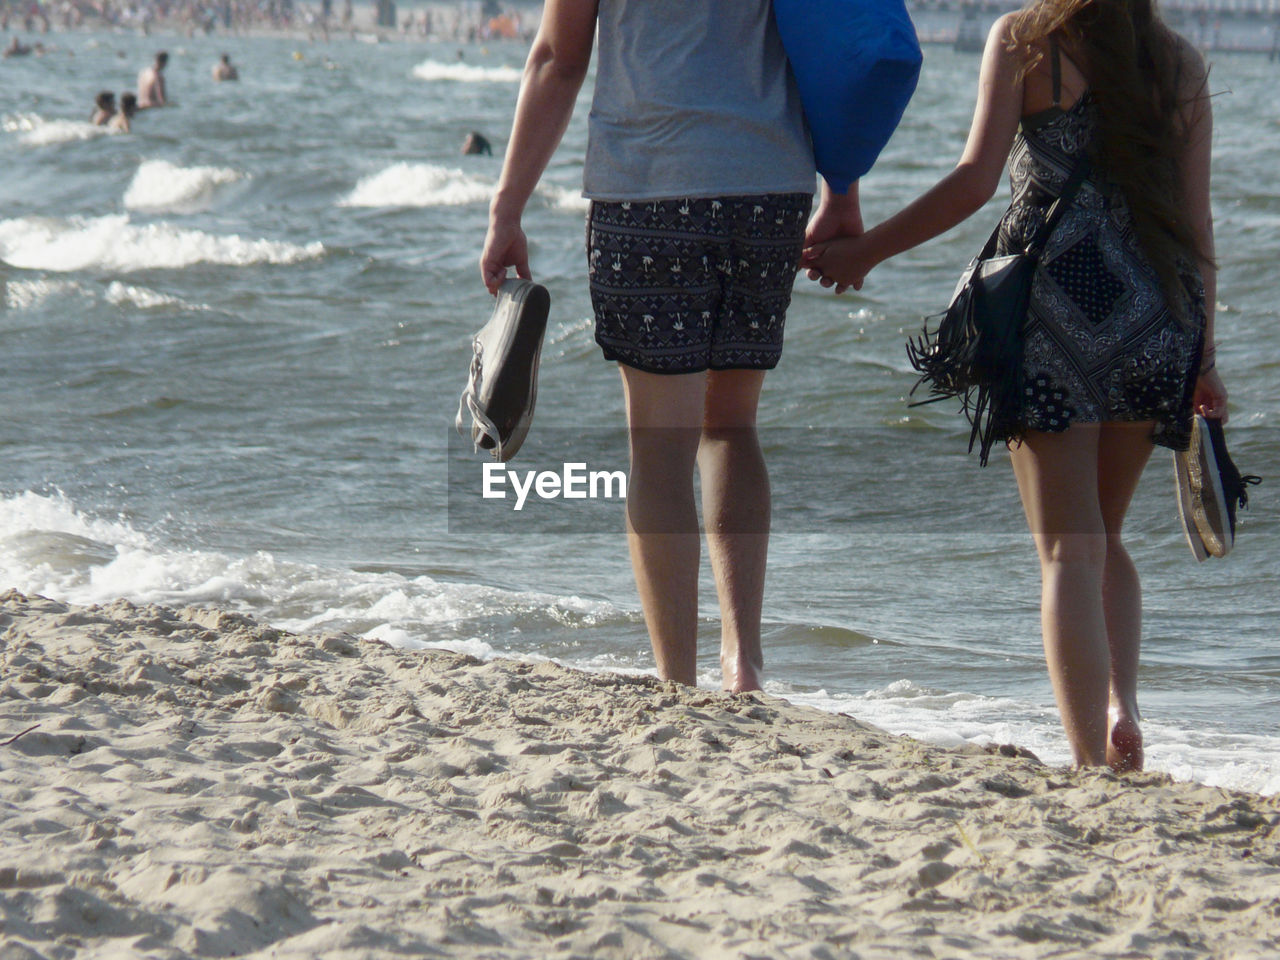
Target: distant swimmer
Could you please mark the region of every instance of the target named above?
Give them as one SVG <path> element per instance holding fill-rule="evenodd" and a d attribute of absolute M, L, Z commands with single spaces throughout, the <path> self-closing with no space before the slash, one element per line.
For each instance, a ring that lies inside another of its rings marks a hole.
<path fill-rule="evenodd" d="M 230 61 L 229 55 L 224 53 L 217 64 L 212 68 L 212 76 L 215 81 L 234 81 L 239 79 L 238 70 Z"/>
<path fill-rule="evenodd" d="M 7 47 L 3 51 L 4 58 L 27 55 L 32 53 L 33 48 L 24 44 L 20 41 L 19 37 L 15 35 Z"/>
<path fill-rule="evenodd" d="M 90 122 L 96 126 L 106 125 L 117 112 L 116 108 L 115 95 L 112 91 L 102 91 L 95 97 L 95 109 L 91 116 Z"/>
<path fill-rule="evenodd" d="M 167 102 L 166 90 L 163 72 L 167 64 L 168 57 L 167 52 L 161 51 L 156 54 L 153 64 L 139 72 L 138 79 L 137 106 L 141 109 L 164 106 Z"/>
<path fill-rule="evenodd" d="M 123 92 L 120 98 L 120 110 L 112 117 L 107 125 L 111 130 L 126 133 L 131 133 L 131 119 L 136 113 L 138 108 L 136 96 L 131 92 Z"/>
<path fill-rule="evenodd" d="M 462 147 L 462 153 L 465 155 L 492 155 L 492 151 L 490 143 L 485 136 L 478 132 L 472 131 L 466 138 Z"/>

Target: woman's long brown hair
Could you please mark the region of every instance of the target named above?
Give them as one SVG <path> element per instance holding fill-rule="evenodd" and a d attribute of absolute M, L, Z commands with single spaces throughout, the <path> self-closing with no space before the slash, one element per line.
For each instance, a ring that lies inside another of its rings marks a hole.
<path fill-rule="evenodd" d="M 1038 0 L 1012 20 L 1012 43 L 1028 53 L 1026 71 L 1032 68 L 1040 57 L 1033 50 L 1057 30 L 1065 39 L 1068 52 L 1084 74 L 1097 107 L 1099 130 L 1092 163 L 1100 174 L 1120 189 L 1130 208 L 1138 241 L 1160 278 L 1174 312 L 1181 316 L 1186 295 L 1180 278 L 1188 260 L 1207 259 L 1207 251 L 1201 250 L 1185 213 L 1184 191 L 1179 162 L 1185 130 L 1183 119 L 1190 101 L 1205 95 L 1203 82 L 1189 97 L 1180 87 L 1185 56 L 1179 38 L 1158 19 L 1151 0 Z"/>

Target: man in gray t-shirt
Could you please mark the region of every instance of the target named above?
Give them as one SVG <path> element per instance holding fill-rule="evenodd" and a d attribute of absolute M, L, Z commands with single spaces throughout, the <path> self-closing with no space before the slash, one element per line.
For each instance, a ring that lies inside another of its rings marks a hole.
<path fill-rule="evenodd" d="M 846 196 L 824 187 L 818 212 L 809 219 L 816 174 L 800 103 L 767 0 L 548 0 L 529 58 L 481 259 L 483 281 L 494 294 L 511 266 L 522 278 L 530 275 L 522 212 L 569 122 L 599 32 L 599 52 L 584 171 L 584 194 L 592 200 L 588 233 L 588 274 L 596 320 L 595 336 L 606 358 L 620 363 L 632 451 L 626 518 L 632 564 L 660 677 L 696 685 L 697 588 L 700 544 L 693 485 L 695 462 L 701 477 L 703 514 L 721 604 L 723 689 L 735 691 L 760 689 L 763 665 L 760 626 L 770 514 L 769 481 L 756 431 L 756 408 L 765 373 L 776 364 L 801 245 L 863 232 L 855 184 Z"/>

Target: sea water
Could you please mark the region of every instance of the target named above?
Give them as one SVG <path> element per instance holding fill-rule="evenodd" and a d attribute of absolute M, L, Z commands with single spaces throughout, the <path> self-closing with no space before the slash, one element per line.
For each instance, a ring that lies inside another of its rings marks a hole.
<path fill-rule="evenodd" d="M 589 670 L 653 670 L 614 500 L 481 499 L 481 459 L 453 436 L 452 419 L 470 358 L 469 338 L 491 308 L 476 265 L 526 50 L 521 46 L 263 38 L 181 39 L 86 33 L 53 35 L 54 52 L 0 63 L 0 585 L 88 604 L 116 599 L 233 607 L 292 630 L 344 630 L 409 648 L 444 647 L 486 657 L 550 658 Z M 912 377 L 902 344 L 948 297 L 956 276 L 1007 202 L 1007 191 L 958 229 L 877 269 L 861 293 L 838 297 L 799 280 L 783 360 L 762 398 L 762 437 L 771 466 L 776 508 L 764 624 L 769 692 L 936 742 L 1016 742 L 1054 763 L 1069 760 L 1039 647 L 1038 571 L 1005 455 L 982 471 L 966 452 L 967 428 L 951 407 L 908 407 Z M 1262 475 L 1231 558 L 1196 564 L 1178 527 L 1169 452 L 1158 449 L 1136 495 L 1127 534 L 1146 589 L 1141 694 L 1150 766 L 1182 778 L 1270 793 L 1280 790 L 1280 550 L 1275 505 L 1280 476 L 1280 309 L 1273 293 L 1280 254 L 1280 122 L 1273 95 L 1280 69 L 1259 56 L 1222 54 L 1213 61 L 1220 367 L 1233 396 L 1229 439 L 1239 465 Z M 534 431 L 513 469 L 553 470 L 572 460 L 602 470 L 625 469 L 620 381 L 592 344 L 580 190 L 587 93 L 525 216 L 535 275 L 553 294 Z M 948 171 L 967 135 L 978 59 L 929 46 L 917 97 L 862 193 L 868 223 L 885 217 Z M 112 135 L 85 122 L 98 89 L 124 89 L 161 45 L 170 50 L 169 87 L 176 106 L 139 115 L 132 135 Z M 701 682 L 716 685 L 718 626 L 714 589 L 703 564 Z M 243 80 L 215 85 L 209 67 L 229 47 Z M 494 156 L 461 156 L 460 145 L 472 129 L 493 141 Z"/>

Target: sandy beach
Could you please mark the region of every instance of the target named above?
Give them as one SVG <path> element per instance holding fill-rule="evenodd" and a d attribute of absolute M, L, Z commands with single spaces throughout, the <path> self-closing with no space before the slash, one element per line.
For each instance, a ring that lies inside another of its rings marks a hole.
<path fill-rule="evenodd" d="M 939 749 L 776 699 L 675 687 L 649 678 L 575 672 L 550 662 L 482 661 L 445 651 L 407 651 L 347 636 L 294 636 L 229 613 L 116 603 L 87 609 L 13 592 L 0 596 L 0 958 L 423 957 L 529 958 L 1276 957 L 1280 949 L 1280 800 L 1142 775 L 1051 768 L 1011 747 L 963 753 Z"/>

